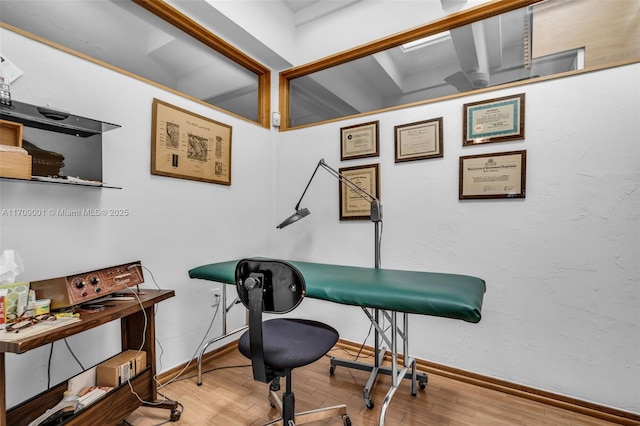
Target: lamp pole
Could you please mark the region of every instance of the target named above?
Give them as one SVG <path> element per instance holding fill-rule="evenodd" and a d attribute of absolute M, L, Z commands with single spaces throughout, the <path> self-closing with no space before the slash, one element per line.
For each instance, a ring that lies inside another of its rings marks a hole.
<path fill-rule="evenodd" d="M 383 214 L 382 210 L 382 206 L 379 199 L 364 190 L 352 181 L 347 178 L 338 171 L 329 166 L 322 158 L 318 163 L 318 164 L 303 194 L 303 197 L 307 189 L 316 172 L 319 167 L 323 168 L 356 193 L 361 197 L 367 200 L 371 203 L 371 209 L 370 218 L 374 225 L 375 228 L 374 233 L 374 254 L 375 258 L 374 262 L 375 268 L 379 269 L 381 266 L 380 256 L 381 234 L 381 226 Z M 302 196 L 296 207 L 297 211 L 302 198 Z"/>

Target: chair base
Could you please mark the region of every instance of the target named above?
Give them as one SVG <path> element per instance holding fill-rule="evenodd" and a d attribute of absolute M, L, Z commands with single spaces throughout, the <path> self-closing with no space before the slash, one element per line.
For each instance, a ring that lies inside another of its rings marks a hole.
<path fill-rule="evenodd" d="M 295 413 L 293 423 L 289 422 L 285 423 L 282 417 L 265 424 L 266 425 L 271 425 L 294 426 L 334 417 L 341 417 L 343 422 L 344 426 L 351 426 L 351 422 L 347 412 L 346 405 L 344 404 L 297 413 Z M 275 390 L 270 389 L 269 394 L 269 401 L 272 407 L 276 408 L 281 416 L 283 413 L 283 402 Z M 294 398 L 292 394 L 290 398 Z"/>

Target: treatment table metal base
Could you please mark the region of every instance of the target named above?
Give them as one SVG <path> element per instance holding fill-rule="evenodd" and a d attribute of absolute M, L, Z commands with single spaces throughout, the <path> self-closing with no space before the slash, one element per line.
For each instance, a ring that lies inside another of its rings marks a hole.
<path fill-rule="evenodd" d="M 421 389 L 425 389 L 428 379 L 426 373 L 418 373 L 416 369 L 416 360 L 408 355 L 408 313 L 400 313 L 402 320 L 400 326 L 397 319 L 399 312 L 374 309 L 373 314 L 363 307 L 362 309 L 370 320 L 375 330 L 374 340 L 375 350 L 374 365 L 356 361 L 339 359 L 332 357 L 330 361 L 330 375 L 335 374 L 335 367 L 340 366 L 365 371 L 370 371 L 371 373 L 363 391 L 364 402 L 368 409 L 372 409 L 374 404 L 371 398 L 371 393 L 378 374 L 388 375 L 392 377 L 392 384 L 384 399 L 381 409 L 379 425 L 384 426 L 386 413 L 392 397 L 399 386 L 402 379 L 406 378 L 411 380 L 411 396 L 417 396 L 417 384 Z M 385 343 L 391 350 L 391 366 L 382 366 L 386 353 Z M 402 340 L 403 358 L 402 366 L 399 366 L 398 338 Z M 380 313 L 382 318 L 391 324 L 387 331 L 380 322 Z"/>

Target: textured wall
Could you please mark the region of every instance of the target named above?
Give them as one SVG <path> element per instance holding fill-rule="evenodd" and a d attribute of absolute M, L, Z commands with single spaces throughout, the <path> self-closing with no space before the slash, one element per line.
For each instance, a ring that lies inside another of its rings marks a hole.
<path fill-rule="evenodd" d="M 637 379 L 640 375 L 640 274 L 639 151 L 640 129 L 636 120 L 640 112 L 638 64 L 620 68 L 494 92 L 283 133 L 278 144 L 278 213 L 283 219 L 291 212 L 318 159 L 323 158 L 335 168 L 380 162 L 381 193 L 385 216 L 382 239 L 382 267 L 467 274 L 484 278 L 487 284 L 482 321 L 476 325 L 451 320 L 420 316 L 411 316 L 411 353 L 418 357 L 494 377 L 640 413 L 640 392 Z M 373 225 L 368 222 L 339 222 L 337 183 L 329 174 L 319 172 L 302 202 L 313 214 L 277 234 L 279 255 L 296 259 L 373 267 Z M 458 166 L 459 156 L 526 149 L 527 153 L 527 199 L 458 201 Z M 517 93 L 526 93 L 526 139 L 522 141 L 462 147 L 462 104 Z M 442 116 L 444 121 L 444 158 L 394 164 L 394 126 Z M 380 119 L 380 157 L 340 162 L 340 127 Z M 306 307 L 320 318 L 329 319 L 341 332 L 344 339 L 363 341 L 369 326 L 360 310 L 308 301 Z"/>

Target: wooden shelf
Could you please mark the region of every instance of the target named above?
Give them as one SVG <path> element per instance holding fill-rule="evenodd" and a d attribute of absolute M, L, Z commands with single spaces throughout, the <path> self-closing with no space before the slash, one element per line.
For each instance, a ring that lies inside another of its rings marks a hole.
<path fill-rule="evenodd" d="M 0 177 L 0 180 L 7 181 L 26 182 L 31 183 L 56 185 L 76 187 L 104 188 L 113 189 L 123 189 L 120 187 L 104 184 L 101 185 L 70 182 L 62 180 L 58 181 L 46 181 L 35 179 L 22 179 L 16 178 Z"/>

